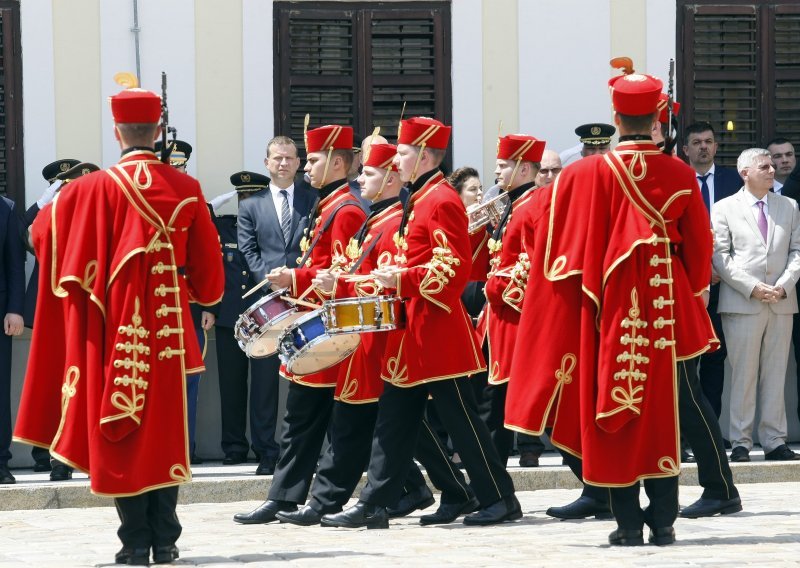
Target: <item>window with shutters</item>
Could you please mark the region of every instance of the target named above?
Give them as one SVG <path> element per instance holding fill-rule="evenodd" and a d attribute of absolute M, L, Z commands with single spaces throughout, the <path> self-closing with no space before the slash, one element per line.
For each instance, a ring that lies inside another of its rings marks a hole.
<path fill-rule="evenodd" d="M 275 110 L 275 132 L 289 135 L 301 145 L 305 113 L 311 114 L 311 127 L 332 123 L 352 125 L 358 134 L 365 137 L 380 125 L 382 135 L 394 143 L 396 139 L 397 124 L 405 103 L 405 116 L 422 115 L 435 117 L 449 124 L 451 119 L 450 46 L 450 2 L 274 2 Z"/>
<path fill-rule="evenodd" d="M 20 26 L 19 2 L 15 0 L 0 0 L 0 194 L 18 202 L 20 206 L 24 205 L 24 185 L 22 143 L 21 53 L 19 32 Z"/>
<path fill-rule="evenodd" d="M 681 122 L 682 126 L 701 120 L 709 121 L 716 129 L 720 145 L 716 160 L 721 164 L 735 166 L 736 158 L 746 148 L 763 145 L 776 136 L 786 137 L 800 147 L 800 3 L 788 0 L 732 0 L 700 1 L 678 0 L 678 101 L 683 102 Z"/>

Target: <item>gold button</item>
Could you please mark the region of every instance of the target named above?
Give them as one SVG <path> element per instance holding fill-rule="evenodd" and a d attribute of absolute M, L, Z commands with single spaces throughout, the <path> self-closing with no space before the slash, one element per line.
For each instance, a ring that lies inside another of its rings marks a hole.
<path fill-rule="evenodd" d="M 241 287 L 242 289 L 246 289 L 246 285 L 242 285 Z"/>
<path fill-rule="evenodd" d="M 242 271 L 242 275 L 247 275 L 247 272 L 246 271 Z"/>

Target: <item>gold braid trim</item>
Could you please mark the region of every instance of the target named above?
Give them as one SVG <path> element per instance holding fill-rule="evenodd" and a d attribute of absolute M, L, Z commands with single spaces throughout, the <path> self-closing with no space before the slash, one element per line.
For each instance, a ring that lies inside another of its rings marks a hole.
<path fill-rule="evenodd" d="M 440 229 L 434 229 L 433 236 L 437 245 L 433 249 L 433 257 L 426 265 L 428 270 L 419 286 L 421 295 L 432 303 L 450 313 L 451 309 L 445 304 L 436 300 L 432 297 L 440 293 L 456 273 L 453 267 L 460 265 L 461 261 L 453 255 L 452 251 L 448 246 L 446 234 Z"/>
<path fill-rule="evenodd" d="M 509 276 L 510 280 L 502 295 L 503 301 L 515 310 L 521 313 L 522 309 L 521 305 L 524 298 L 525 291 L 527 286 L 528 278 L 531 265 L 527 253 L 522 252 L 519 256 L 517 261 L 512 268 Z"/>

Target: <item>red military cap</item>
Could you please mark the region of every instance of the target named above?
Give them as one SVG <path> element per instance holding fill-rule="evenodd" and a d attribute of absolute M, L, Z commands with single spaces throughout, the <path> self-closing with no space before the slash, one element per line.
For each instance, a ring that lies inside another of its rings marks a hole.
<path fill-rule="evenodd" d="M 390 169 L 392 166 L 392 162 L 397 150 L 397 146 L 390 144 L 371 144 L 366 149 L 363 161 L 363 165 L 384 169 Z"/>
<path fill-rule="evenodd" d="M 353 131 L 352 127 L 333 125 L 320 126 L 321 127 L 306 131 L 305 136 L 306 149 L 307 153 L 326 151 L 333 149 L 353 150 Z"/>
<path fill-rule="evenodd" d="M 498 138 L 497 158 L 505 160 L 514 160 L 536 162 L 541 160 L 546 143 L 531 136 L 519 134 L 513 134 Z"/>
<path fill-rule="evenodd" d="M 634 73 L 613 77 L 609 83 L 614 110 L 621 114 L 636 116 L 651 114 L 656 112 L 663 85 L 661 80 L 653 76 Z"/>
<path fill-rule="evenodd" d="M 416 146 L 425 146 L 429 148 L 440 149 L 446 149 L 448 144 L 451 131 L 451 127 L 447 126 L 435 119 L 424 117 L 413 117 L 406 120 L 401 120 L 398 132 L 398 144 L 404 144 Z"/>
<path fill-rule="evenodd" d="M 131 88 L 124 90 L 110 98 L 112 114 L 115 122 L 119 124 L 124 123 L 158 123 L 161 113 L 161 98 L 154 92 L 138 88 Z"/>
<path fill-rule="evenodd" d="M 667 124 L 668 120 L 668 110 L 667 106 L 668 100 L 668 95 L 664 93 L 660 93 L 658 104 L 659 116 L 659 121 L 664 124 Z M 680 103 L 674 102 L 673 100 L 672 108 L 672 112 L 673 116 L 678 116 L 680 107 Z"/>

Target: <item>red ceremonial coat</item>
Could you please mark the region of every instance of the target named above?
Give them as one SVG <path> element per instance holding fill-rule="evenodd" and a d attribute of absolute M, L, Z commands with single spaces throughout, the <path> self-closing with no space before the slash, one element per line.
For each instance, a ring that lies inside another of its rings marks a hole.
<path fill-rule="evenodd" d="M 506 427 L 538 435 L 551 424 L 553 444 L 583 458 L 584 481 L 595 485 L 624 486 L 644 478 L 673 476 L 679 473 L 678 391 L 676 362 L 715 348 L 717 341 L 700 297 L 710 281 L 712 238 L 708 218 L 692 169 L 664 154 L 652 143 L 622 142 L 610 155 L 585 158 L 564 170 L 554 185 L 536 192 L 524 217 L 523 242 L 530 261 L 529 283 L 518 330 L 518 343 L 526 348 L 515 353 L 506 406 Z"/>
<path fill-rule="evenodd" d="M 348 264 L 349 260 L 345 250 L 350 239 L 362 225 L 366 216 L 359 202 L 350 192 L 349 186 L 346 180 L 340 180 L 325 187 L 337 186 L 332 192 L 321 200 L 318 206 L 318 214 L 309 234 L 301 242 L 301 255 L 305 253 L 319 232 L 333 215 L 333 221 L 323 233 L 304 265 L 291 270 L 292 280 L 290 294 L 296 298 L 312 286 L 311 281 L 319 270 L 334 267 L 340 269 Z M 299 384 L 315 387 L 332 387 L 336 385 L 340 366 L 346 364 L 346 360 L 320 372 L 307 375 L 293 375 L 281 367 L 281 375 Z M 307 299 L 323 301 L 331 298 L 314 287 Z"/>
<path fill-rule="evenodd" d="M 469 316 L 460 298 L 470 275 L 472 254 L 464 207 L 457 193 L 446 181 L 442 173 L 437 170 L 423 175 L 414 185 L 408 202 L 409 214 L 403 235 L 396 238 L 395 264 L 401 268 L 397 295 L 406 299 L 406 326 L 404 330 L 389 337 L 382 378 L 399 387 L 409 387 L 428 382 L 472 374 L 486 369 L 485 363 Z"/>
<path fill-rule="evenodd" d="M 512 210 L 506 223 L 500 230 L 498 237 L 490 240 L 487 248 L 490 253 L 490 270 L 485 288 L 487 303 L 484 314 L 486 323 L 489 352 L 489 365 L 488 382 L 495 385 L 506 383 L 510 378 L 517 331 L 527 279 L 527 270 L 523 264 L 518 265 L 521 248 L 522 214 L 535 189 L 530 189 L 511 203 Z"/>
<path fill-rule="evenodd" d="M 383 391 L 383 382 L 380 376 L 389 336 L 400 331 L 362 333 L 360 345 L 345 365 L 341 365 L 334 398 L 343 403 L 356 404 L 376 402 Z M 396 250 L 394 239 L 402 218 L 403 204 L 398 200 L 368 219 L 366 235 L 361 246 L 354 239 L 347 251 L 353 265 L 374 240 L 379 239 L 354 274 L 359 275 L 368 275 L 373 269 L 393 264 Z M 344 276 L 337 280 L 334 296 L 338 299 L 352 297 L 372 297 L 390 294 L 372 280 L 348 281 Z"/>
<path fill-rule="evenodd" d="M 32 238 L 41 270 L 34 332 L 15 434 L 18 440 L 48 448 L 54 457 L 89 474 L 94 494 L 124 496 L 190 481 L 185 375 L 205 370 L 189 311 L 189 300 L 206 306 L 220 301 L 224 288 L 224 274 L 218 237 L 197 181 L 158 160 L 151 151 L 137 151 L 126 154 L 117 166 L 82 177 L 66 186 L 32 224 Z"/>

